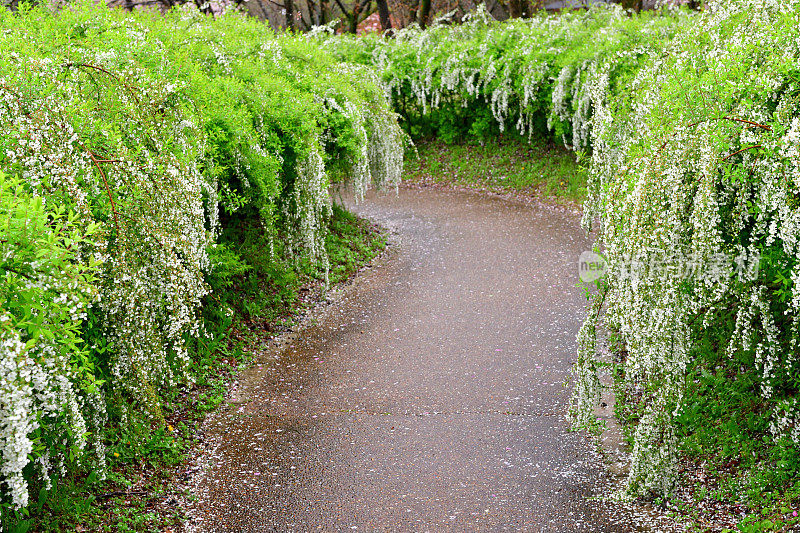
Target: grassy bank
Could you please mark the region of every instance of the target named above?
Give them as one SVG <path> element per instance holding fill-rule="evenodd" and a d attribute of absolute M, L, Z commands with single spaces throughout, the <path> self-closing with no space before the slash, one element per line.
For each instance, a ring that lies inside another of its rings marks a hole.
<path fill-rule="evenodd" d="M 439 140 L 422 140 L 416 142 L 419 157 L 410 161 L 403 179 L 409 183 L 424 185 L 449 185 L 502 194 L 509 194 L 544 199 L 553 202 L 577 206 L 584 200 L 586 193 L 586 170 L 577 163 L 575 155 L 562 147 L 542 140 L 534 140 L 530 143 L 510 137 L 497 137 L 484 143 L 468 142 L 449 144 Z"/>
<path fill-rule="evenodd" d="M 187 466 L 193 449 L 201 437 L 200 429 L 205 416 L 223 403 L 229 386 L 241 369 L 252 363 L 254 352 L 247 347 L 260 344 L 290 329 L 304 313 L 317 304 L 325 294 L 324 272 L 307 262 L 291 276 L 283 270 L 279 294 L 275 292 L 276 280 L 263 277 L 256 282 L 243 272 L 231 280 L 230 290 L 222 296 L 232 307 L 229 319 L 219 323 L 219 332 L 197 351 L 205 356 L 194 362 L 195 383 L 178 387 L 164 398 L 165 428 L 154 428 L 148 425 L 112 428 L 108 454 L 109 459 L 107 479 L 101 480 L 94 474 L 71 472 L 48 493 L 43 492 L 27 510 L 28 517 L 7 524 L 8 532 L 113 531 L 123 532 L 132 531 L 146 532 L 178 530 L 185 517 L 179 504 L 186 496 Z M 334 205 L 325 244 L 330 261 L 330 287 L 346 282 L 386 248 L 386 235 L 380 228 Z M 255 315 L 253 304 L 258 298 L 263 301 Z"/>

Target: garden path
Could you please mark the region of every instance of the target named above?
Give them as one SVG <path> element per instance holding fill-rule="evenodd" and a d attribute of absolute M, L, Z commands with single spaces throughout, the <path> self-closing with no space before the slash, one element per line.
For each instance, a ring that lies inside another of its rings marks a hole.
<path fill-rule="evenodd" d="M 396 243 L 383 259 L 365 272 L 285 346 L 267 351 L 261 363 L 244 374 L 228 405 L 207 423 L 210 446 L 205 473 L 196 483 L 195 527 L 202 531 L 474 531 L 634 531 L 632 516 L 623 508 L 587 499 L 606 490 L 608 479 L 585 435 L 569 432 L 564 416 L 570 390 L 563 385 L 569 378 L 585 301 L 577 282 L 577 257 L 589 246 L 575 214 L 547 206 L 529 206 L 465 192 L 402 189 L 398 195 L 371 194 L 364 203 L 350 208 L 392 230 Z"/>

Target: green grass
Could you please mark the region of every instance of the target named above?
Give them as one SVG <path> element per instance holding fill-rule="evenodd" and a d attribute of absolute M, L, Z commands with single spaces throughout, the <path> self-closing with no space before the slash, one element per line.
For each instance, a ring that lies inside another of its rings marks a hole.
<path fill-rule="evenodd" d="M 697 509 L 700 504 L 718 509 L 731 517 L 730 531 L 790 531 L 800 527 L 800 517 L 794 514 L 800 510 L 800 452 L 787 437 L 775 441 L 770 434 L 769 427 L 771 410 L 759 391 L 761 376 L 750 359 L 753 354 L 737 353 L 730 356 L 721 352 L 718 342 L 711 342 L 706 335 L 697 345 L 696 363 L 689 371 L 687 378 L 692 384 L 687 389 L 684 408 L 677 420 L 682 452 L 689 464 L 682 483 L 692 498 L 683 502 L 687 510 Z M 704 531 L 701 523 L 697 522 L 694 529 Z"/>
<path fill-rule="evenodd" d="M 386 234 L 377 226 L 359 218 L 334 204 L 334 215 L 331 221 L 329 234 L 326 239 L 326 244 L 331 264 L 329 274 L 329 280 L 331 284 L 339 283 L 348 279 L 356 272 L 375 258 L 386 246 Z"/>
<path fill-rule="evenodd" d="M 207 307 L 232 306 L 232 315 L 215 308 L 217 330 L 212 338 L 198 340 L 190 372 L 195 378 L 195 384 L 179 387 L 169 392 L 162 391 L 165 425 L 131 422 L 125 427 L 110 427 L 107 445 L 108 477 L 102 481 L 89 469 L 85 472 L 69 472 L 48 492 L 43 490 L 30 506 L 14 522 L 5 524 L 3 529 L 13 533 L 74 531 L 101 532 L 132 532 L 177 531 L 185 518 L 177 499 L 186 495 L 182 482 L 189 455 L 198 441 L 198 432 L 205 416 L 224 402 L 228 388 L 238 369 L 253 362 L 248 346 L 274 334 L 295 321 L 300 313 L 314 305 L 324 293 L 324 273 L 307 261 L 294 265 L 277 262 L 256 276 L 257 269 L 234 265 L 228 271 L 233 273 L 216 296 L 207 303 Z M 386 247 L 386 235 L 376 226 L 351 214 L 335 205 L 326 246 L 330 260 L 330 284 L 345 282 Z M 243 255 L 250 259 L 267 260 L 252 249 Z M 253 303 L 260 297 L 265 300 L 257 306 Z"/>
<path fill-rule="evenodd" d="M 680 486 L 674 495 L 658 502 L 671 511 L 694 532 L 733 532 L 792 531 L 800 530 L 800 450 L 787 438 L 775 440 L 769 430 L 771 408 L 760 392 L 761 374 L 755 367 L 752 351 L 737 351 L 730 354 L 724 349 L 733 329 L 733 316 L 719 322 L 728 326 L 703 329 L 696 340 L 691 359 L 694 363 L 687 371 L 687 384 L 683 408 L 676 420 L 681 460 Z M 632 435 L 641 413 L 640 397 L 622 387 L 618 376 L 615 392 L 617 399 L 615 414 L 624 425 L 628 444 L 632 444 Z"/>
<path fill-rule="evenodd" d="M 215 290 L 213 306 L 207 306 L 213 312 L 230 308 L 254 326 L 269 330 L 279 326 L 299 308 L 303 307 L 304 299 L 315 294 L 324 283 L 324 271 L 307 259 L 296 260 L 294 255 L 285 249 L 285 241 L 280 236 L 272 239 L 254 227 L 260 223 L 258 219 L 242 217 L 241 220 L 229 220 L 221 240 L 224 244 L 214 251 L 218 263 L 217 274 L 209 281 Z M 382 250 L 386 243 L 384 235 L 368 222 L 359 219 L 335 204 L 325 244 L 330 262 L 329 283 L 337 283 L 345 279 Z M 220 321 L 224 317 L 212 316 L 211 321 Z"/>
<path fill-rule="evenodd" d="M 497 192 L 515 193 L 544 198 L 567 204 L 581 204 L 586 195 L 586 170 L 577 163 L 575 154 L 543 140 L 533 139 L 530 144 L 517 138 L 499 137 L 482 145 L 473 143 L 449 144 L 436 140 L 422 140 L 416 142 L 420 159 L 409 162 L 405 179 L 410 182 L 448 184 Z"/>

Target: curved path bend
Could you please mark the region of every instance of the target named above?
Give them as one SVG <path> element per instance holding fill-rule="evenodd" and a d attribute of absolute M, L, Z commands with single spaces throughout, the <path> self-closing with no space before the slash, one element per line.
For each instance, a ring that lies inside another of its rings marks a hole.
<path fill-rule="evenodd" d="M 399 195 L 372 195 L 354 210 L 395 231 L 398 243 L 387 259 L 365 272 L 287 346 L 264 351 L 262 363 L 244 374 L 230 403 L 209 421 L 206 428 L 212 446 L 203 477 L 196 482 L 194 511 L 196 530 L 205 531 L 633 531 L 628 514 L 592 499 L 607 481 L 586 437 L 569 431 L 563 416 L 570 391 L 566 387 L 585 301 L 576 284 L 578 255 L 589 246 L 574 215 L 543 207 L 526 206 L 464 192 L 402 189 Z"/>

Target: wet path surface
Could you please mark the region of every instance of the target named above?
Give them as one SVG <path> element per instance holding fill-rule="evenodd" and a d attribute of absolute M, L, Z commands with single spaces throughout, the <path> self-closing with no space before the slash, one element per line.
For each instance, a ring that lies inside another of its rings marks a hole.
<path fill-rule="evenodd" d="M 564 386 L 575 351 L 575 338 L 583 316 L 584 299 L 576 284 L 578 255 L 589 246 L 574 215 L 545 208 L 527 207 L 469 193 L 403 190 L 398 195 L 372 196 L 355 210 L 396 232 L 398 244 L 377 266 L 367 271 L 288 346 L 265 352 L 262 363 L 244 374 L 230 404 L 206 424 L 211 446 L 204 477 L 197 482 L 194 513 L 200 531 L 628 531 L 628 517 L 608 505 L 590 500 L 605 480 L 590 443 L 581 434 L 569 433 L 563 416 L 570 391 Z"/>

